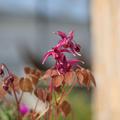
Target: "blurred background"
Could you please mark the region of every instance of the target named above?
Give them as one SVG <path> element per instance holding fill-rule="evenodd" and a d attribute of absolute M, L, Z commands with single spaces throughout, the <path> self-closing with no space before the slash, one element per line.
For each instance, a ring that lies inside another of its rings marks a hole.
<path fill-rule="evenodd" d="M 50 59 L 43 67 L 41 64 L 41 59 L 44 52 L 48 51 L 51 47 L 57 43 L 58 37 L 52 33 L 59 30 L 63 31 L 67 33 L 71 30 L 75 30 L 75 39 L 81 46 L 82 59 L 86 62 L 85 67 L 93 70 L 97 83 L 97 87 L 93 93 L 91 89 L 88 95 L 84 88 L 80 90 L 76 87 L 70 97 L 71 101 L 74 105 L 76 113 L 76 120 L 89 120 L 93 119 L 98 120 L 119 120 L 120 106 L 118 103 L 120 96 L 118 93 L 119 89 L 119 82 L 120 76 L 118 71 L 120 70 L 119 56 L 120 44 L 120 39 L 119 30 L 120 26 L 119 22 L 120 18 L 119 0 L 18 0 L 20 1 L 12 0 L 0 0 L 0 63 L 5 62 L 17 75 L 22 75 L 22 72 L 24 65 L 29 65 L 38 67 L 44 70 L 54 62 Z"/>
<path fill-rule="evenodd" d="M 0 59 L 1 63 L 3 61 L 8 64 L 14 70 L 18 72 L 20 72 L 18 68 L 23 66 L 23 64 L 28 64 L 29 60 L 27 61 L 28 54 L 26 57 L 27 52 L 29 52 L 33 54 L 35 59 L 38 59 L 39 64 L 40 62 L 40 58 L 42 57 L 43 53 L 47 51 L 54 45 L 58 42 L 58 36 L 54 35 L 53 32 L 55 32 L 59 30 L 64 31 L 67 33 L 71 30 L 75 30 L 75 40 L 80 42 L 78 43 L 80 43 L 82 47 L 81 52 L 83 55 L 85 62 L 86 60 L 87 65 L 90 65 L 90 42 L 89 21 L 89 0 L 74 0 L 76 1 L 70 0 L 72 1 L 66 0 L 67 1 L 61 0 L 57 0 L 59 1 L 53 0 L 22 0 L 18 1 L 14 0 L 8 1 L 10 0 L 0 0 L 0 54 Z M 17 65 L 17 70 L 16 68 Z"/>

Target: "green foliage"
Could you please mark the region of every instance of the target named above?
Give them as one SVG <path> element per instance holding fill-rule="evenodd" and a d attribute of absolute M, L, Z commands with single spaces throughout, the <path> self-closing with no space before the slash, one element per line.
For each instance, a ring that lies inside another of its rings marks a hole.
<path fill-rule="evenodd" d="M 15 109 L 14 105 L 11 105 L 7 106 L 1 102 L 0 105 L 0 120 L 16 120 Z M 11 110 L 11 108 L 12 108 L 12 109 Z"/>
<path fill-rule="evenodd" d="M 72 109 L 74 116 L 75 120 L 91 120 L 91 112 L 90 99 L 90 95 L 88 95 L 86 91 L 82 90 L 80 90 L 72 89 L 74 90 L 70 93 L 68 98 L 66 99 L 70 102 L 68 103 L 71 103 Z M 16 117 L 15 112 L 15 105 L 11 105 L 6 107 L 6 105 L 2 103 L 0 103 L 0 120 L 16 120 L 15 117 Z M 68 120 L 72 120 L 71 115 L 71 114 L 65 119 Z M 64 120 L 63 119 L 62 115 L 60 120 Z M 26 120 L 25 118 L 24 120 Z"/>
<path fill-rule="evenodd" d="M 91 120 L 91 113 L 92 115 L 91 111 L 90 100 L 90 95 L 86 94 L 88 93 L 83 90 L 82 91 L 80 90 L 76 90 L 72 89 L 74 90 L 69 94 L 68 100 L 72 107 L 73 115 L 75 120 Z M 66 120 L 72 120 L 72 119 L 71 115 L 72 117 L 71 113 L 67 118 Z M 62 116 L 60 120 L 63 120 Z"/>

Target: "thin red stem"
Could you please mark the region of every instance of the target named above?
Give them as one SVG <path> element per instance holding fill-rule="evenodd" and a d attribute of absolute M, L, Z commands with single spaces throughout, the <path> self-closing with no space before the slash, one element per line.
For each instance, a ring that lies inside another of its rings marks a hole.
<path fill-rule="evenodd" d="M 15 98 L 17 107 L 18 116 L 18 120 L 22 120 L 21 116 L 19 112 L 19 104 L 20 106 L 19 101 L 17 95 L 15 91 L 14 84 L 12 84 L 12 87 Z"/>
<path fill-rule="evenodd" d="M 58 104 L 60 104 L 63 98 L 69 95 L 76 83 L 76 80 L 74 80 L 71 87 L 70 88 L 68 92 L 65 92 L 65 89 L 63 92 L 60 99 Z"/>
<path fill-rule="evenodd" d="M 21 102 L 23 95 L 24 92 L 22 91 L 21 95 L 19 99 L 19 104 Z"/>

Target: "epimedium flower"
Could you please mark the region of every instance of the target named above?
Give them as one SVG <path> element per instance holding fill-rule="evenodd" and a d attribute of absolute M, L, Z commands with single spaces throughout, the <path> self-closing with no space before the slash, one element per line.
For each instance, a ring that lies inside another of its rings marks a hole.
<path fill-rule="evenodd" d="M 52 56 L 55 60 L 59 61 L 59 60 L 63 59 L 64 55 L 63 53 L 65 52 L 70 53 L 70 51 L 66 49 L 60 49 L 56 47 L 53 47 L 55 48 L 51 48 L 53 49 L 44 54 L 42 62 L 43 65 L 45 62 L 48 58 L 48 57 Z"/>
<path fill-rule="evenodd" d="M 58 73 L 62 73 L 63 74 L 69 71 L 75 66 L 76 66 L 77 63 L 81 61 L 76 59 L 68 60 L 66 60 L 68 59 L 64 56 L 62 60 L 63 61 L 58 61 L 55 66 L 56 70 L 57 68 Z"/>
<path fill-rule="evenodd" d="M 52 56 L 55 60 L 56 62 L 54 68 L 57 70 L 59 74 L 63 74 L 67 72 L 75 65 L 77 65 L 75 64 L 82 61 L 76 59 L 70 60 L 68 60 L 65 54 L 66 53 L 70 53 L 74 55 L 81 55 L 79 54 L 80 50 L 80 45 L 76 43 L 73 41 L 74 33 L 72 30 L 67 36 L 64 32 L 59 31 L 55 33 L 61 37 L 61 39 L 58 43 L 58 44 L 54 46 L 51 50 L 46 53 L 45 54 L 43 57 L 43 59 L 42 64 L 46 63 L 45 62 L 48 58 L 48 57 Z"/>
<path fill-rule="evenodd" d="M 71 52 L 74 56 L 78 55 L 81 56 L 81 54 L 79 54 L 80 50 L 80 45 L 78 44 L 73 40 L 74 36 L 74 32 L 72 31 L 68 33 L 70 34 L 67 35 L 63 32 L 59 31 L 54 34 L 56 34 L 60 36 L 61 38 L 58 43 L 55 47 L 59 47 L 57 48 L 62 47 L 67 48 L 71 50 Z"/>
<path fill-rule="evenodd" d="M 96 85 L 94 78 L 92 75 L 92 73 L 87 69 L 82 68 L 78 63 L 80 62 L 80 63 L 84 64 L 84 62 L 80 60 L 76 59 L 68 59 L 65 53 L 70 53 L 75 56 L 80 55 L 79 53 L 80 51 L 80 45 L 78 44 L 73 40 L 74 36 L 74 32 L 72 31 L 67 35 L 66 33 L 59 31 L 55 33 L 55 34 L 59 35 L 61 39 L 59 40 L 58 44 L 54 46 L 51 50 L 46 53 L 45 54 L 43 57 L 43 62 L 41 63 L 45 64 L 44 63 L 48 58 L 48 57 L 52 56 L 55 61 L 55 63 L 54 67 L 53 67 L 47 71 L 43 77 L 44 79 L 49 78 L 51 78 L 49 86 L 51 92 L 54 88 L 55 91 L 58 87 L 59 88 L 65 84 L 71 85 L 75 82 L 72 82 L 77 80 L 77 81 L 80 86 L 85 86 L 89 89 L 91 82 L 95 85 Z"/>
<path fill-rule="evenodd" d="M 45 54 L 43 58 L 43 63 L 42 61 L 43 65 L 45 61 L 46 61 L 49 56 L 51 56 L 56 60 L 55 67 L 58 71 L 59 73 L 63 73 L 67 71 L 69 71 L 69 70 L 71 67 L 72 63 L 67 61 L 66 56 L 65 57 L 64 52 L 69 52 L 69 50 L 65 49 L 60 49 L 60 50 L 56 48 L 53 49 Z"/>

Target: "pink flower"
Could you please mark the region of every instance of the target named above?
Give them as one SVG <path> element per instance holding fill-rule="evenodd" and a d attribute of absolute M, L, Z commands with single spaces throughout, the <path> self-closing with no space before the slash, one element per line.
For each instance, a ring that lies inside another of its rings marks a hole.
<path fill-rule="evenodd" d="M 76 59 L 74 60 L 68 60 L 66 57 L 65 53 L 70 53 L 74 55 L 74 56 L 79 55 L 81 54 L 79 54 L 80 50 L 80 45 L 76 43 L 73 41 L 74 33 L 72 30 L 67 36 L 64 32 L 59 31 L 55 33 L 61 37 L 61 39 L 56 46 L 55 46 L 43 56 L 43 59 L 42 64 L 44 64 L 44 63 L 48 58 L 48 57 L 52 56 L 55 60 L 56 62 L 54 67 L 58 72 L 59 74 L 63 74 L 69 71 L 71 71 L 69 70 L 79 62 L 81 61 Z"/>
<path fill-rule="evenodd" d="M 61 49 L 59 50 L 56 46 L 55 48 L 51 48 L 53 49 L 44 54 L 42 62 L 42 64 L 44 64 L 46 60 L 47 60 L 49 56 L 52 56 L 56 61 L 60 61 L 62 58 L 63 60 L 64 54 L 62 53 L 67 52 L 69 53 L 70 51 L 66 49 Z"/>
<path fill-rule="evenodd" d="M 27 105 L 23 104 L 22 105 L 21 103 L 20 108 L 19 110 L 22 115 L 25 115 L 30 111 Z"/>
<path fill-rule="evenodd" d="M 79 54 L 80 50 L 80 45 L 74 42 L 73 37 L 74 39 L 74 32 L 73 31 L 69 32 L 68 36 L 63 32 L 59 31 L 55 33 L 61 37 L 61 39 L 55 47 L 59 47 L 57 48 L 62 47 L 67 48 L 71 50 L 71 53 L 75 56 L 77 55 L 82 56 Z"/>

